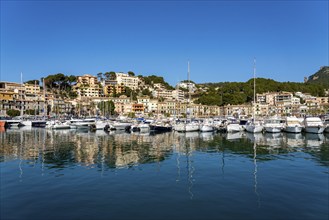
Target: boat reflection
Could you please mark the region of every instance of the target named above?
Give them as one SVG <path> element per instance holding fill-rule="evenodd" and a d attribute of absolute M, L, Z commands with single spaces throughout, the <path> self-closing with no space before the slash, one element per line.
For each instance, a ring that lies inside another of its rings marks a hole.
<path fill-rule="evenodd" d="M 231 133 L 233 132 L 229 132 L 227 133 L 226 134 L 226 139 L 229 140 L 235 140 L 244 138 L 246 136 L 246 132 L 235 132 Z"/>
<path fill-rule="evenodd" d="M 305 137 L 306 143 L 306 147 L 313 148 L 317 148 L 321 146 L 324 142 L 325 138 L 323 134 L 306 133 Z"/>
<path fill-rule="evenodd" d="M 190 154 L 196 151 L 205 152 L 216 152 L 220 154 L 225 151 L 242 154 L 246 154 L 250 153 L 248 141 L 257 145 L 257 150 L 261 155 L 282 154 L 295 151 L 303 151 L 307 153 L 311 150 L 319 151 L 316 157 L 325 158 L 322 154 L 325 154 L 328 150 L 328 136 L 323 134 L 293 134 L 279 133 L 269 134 L 240 132 L 236 133 L 222 134 L 191 132 L 184 133 L 174 132 L 170 132 L 153 135 L 148 133 L 129 133 L 122 131 L 105 132 L 101 131 L 92 132 L 88 131 L 66 130 L 51 130 L 36 128 L 28 129 L 8 129 L 4 132 L 0 132 L 0 161 L 20 159 L 35 163 L 42 162 L 44 168 L 56 168 L 76 165 L 76 164 L 93 167 L 102 167 L 103 171 L 105 169 L 129 167 L 147 163 L 161 162 L 168 158 L 173 154 L 183 155 Z M 268 156 L 269 160 L 276 158 Z"/>
<path fill-rule="evenodd" d="M 304 136 L 300 133 L 286 133 L 285 137 L 287 138 L 285 140 L 288 147 L 293 147 L 291 148 L 298 147 L 296 148 L 300 147 L 303 147 L 304 145 L 305 139 L 304 141 Z"/>

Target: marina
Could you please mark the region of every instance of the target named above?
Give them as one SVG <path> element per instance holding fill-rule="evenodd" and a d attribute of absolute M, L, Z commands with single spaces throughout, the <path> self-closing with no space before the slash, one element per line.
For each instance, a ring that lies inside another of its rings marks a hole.
<path fill-rule="evenodd" d="M 237 132 L 227 133 L 205 132 L 179 132 L 173 131 L 161 133 L 149 132 L 127 132 L 123 130 L 106 131 L 102 130 L 91 131 L 83 129 L 73 129 L 59 130 L 29 127 L 25 127 L 2 130 L 0 134 L 1 206 L 1 219 L 20 219 L 24 218 L 35 219 L 116 219 L 219 219 L 328 219 L 329 134 L 295 133 L 259 133 Z"/>

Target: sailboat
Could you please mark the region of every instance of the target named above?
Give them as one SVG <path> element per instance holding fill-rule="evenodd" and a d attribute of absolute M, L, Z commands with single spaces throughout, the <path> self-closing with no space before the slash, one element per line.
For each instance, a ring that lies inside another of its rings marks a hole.
<path fill-rule="evenodd" d="M 190 72 L 189 61 L 188 63 L 188 86 L 189 98 L 187 108 L 186 121 L 183 123 L 179 123 L 175 125 L 174 130 L 180 132 L 187 132 L 198 131 L 200 128 L 199 124 L 195 122 L 192 122 L 191 118 L 189 117 L 191 112 L 189 106 L 190 108 L 190 102 L 191 98 L 190 89 L 191 88 L 190 83 Z"/>
<path fill-rule="evenodd" d="M 255 133 L 259 133 L 263 131 L 264 128 L 261 122 L 256 120 L 255 112 L 256 94 L 256 77 L 255 79 L 256 71 L 256 62 L 254 59 L 254 66 L 253 70 L 254 76 L 253 75 L 254 81 L 254 86 L 252 107 L 253 113 L 252 120 L 247 123 L 245 128 L 247 132 Z"/>

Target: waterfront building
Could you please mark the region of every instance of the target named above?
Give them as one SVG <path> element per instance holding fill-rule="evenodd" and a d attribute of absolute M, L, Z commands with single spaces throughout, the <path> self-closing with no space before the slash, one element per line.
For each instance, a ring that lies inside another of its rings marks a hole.
<path fill-rule="evenodd" d="M 144 112 L 147 113 L 149 112 L 149 107 L 148 109 L 150 101 L 150 97 L 148 96 L 140 96 L 138 97 L 137 98 L 137 103 L 139 104 L 143 104 L 144 108 Z"/>
<path fill-rule="evenodd" d="M 126 114 L 130 112 L 131 112 L 131 98 L 128 97 L 124 95 L 122 95 L 119 97 L 111 98 L 115 106 L 115 111 L 119 114 Z"/>
<path fill-rule="evenodd" d="M 50 107 L 50 115 L 56 116 L 61 115 L 68 114 L 72 113 L 72 111 L 74 108 L 73 102 L 68 100 L 63 100 L 58 98 L 56 99 L 50 99 L 48 102 L 48 103 Z M 79 102 L 84 104 L 79 106 L 89 106 L 89 101 L 88 104 L 85 102 Z M 86 110 L 88 109 L 87 107 Z"/>
<path fill-rule="evenodd" d="M 256 102 L 261 104 L 276 105 L 280 105 L 291 104 L 293 99 L 293 94 L 289 92 L 266 92 L 268 93 L 256 94 Z"/>
<path fill-rule="evenodd" d="M 252 114 L 252 106 L 250 104 L 236 105 L 230 105 L 230 104 L 224 107 L 224 112 L 222 113 L 221 111 L 219 115 L 226 115 L 233 116 L 237 118 L 242 115 L 247 115 L 251 116 Z"/>
<path fill-rule="evenodd" d="M 12 107 L 14 103 L 14 97 L 15 93 L 12 91 L 7 91 L 0 89 L 0 114 L 1 116 L 6 115 L 6 111 L 10 109 L 12 109 Z"/>
<path fill-rule="evenodd" d="M 131 108 L 132 110 L 132 112 L 137 113 L 144 113 L 144 105 L 142 104 L 137 103 L 133 103 Z"/>
<path fill-rule="evenodd" d="M 152 111 L 152 113 L 156 113 L 158 108 L 158 100 L 156 99 L 150 99 L 149 103 L 147 103 L 147 107 L 146 108 L 150 114 Z"/>

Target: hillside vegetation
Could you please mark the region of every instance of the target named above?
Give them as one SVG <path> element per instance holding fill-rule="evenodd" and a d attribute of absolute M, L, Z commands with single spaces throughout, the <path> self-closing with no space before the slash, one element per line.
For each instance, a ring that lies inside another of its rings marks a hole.
<path fill-rule="evenodd" d="M 253 100 L 253 79 L 251 79 L 246 82 L 226 82 L 210 83 L 196 84 L 197 89 L 195 93 L 192 95 L 196 104 L 210 105 L 216 105 L 220 106 L 229 104 L 233 105 L 249 103 Z M 278 82 L 271 79 L 259 78 L 256 79 L 256 93 L 275 92 L 285 91 L 288 92 L 297 92 L 308 93 L 312 95 L 321 97 L 325 96 L 325 89 L 329 89 L 329 67 L 325 66 L 309 77 L 305 83 L 287 82 Z M 77 77 L 72 75 L 65 75 L 61 73 L 46 76 L 44 79 L 47 89 L 62 98 L 73 98 L 77 97 L 77 93 L 73 91 L 72 86 L 77 82 Z M 173 90 L 174 88 L 165 81 L 163 77 L 154 75 L 147 76 L 137 75 L 147 86 L 154 87 L 154 83 L 161 83 L 167 90 Z M 125 92 L 121 94 L 116 94 L 115 97 L 123 94 L 129 97 L 133 96 L 134 101 L 138 95 L 147 95 L 152 97 L 152 92 L 146 87 L 144 86 L 136 90 L 133 90 L 128 87 L 125 88 Z M 98 73 L 97 76 L 99 80 L 106 79 L 115 79 L 115 72 L 111 71 L 112 72 Z M 43 78 L 40 80 L 31 80 L 27 82 L 32 84 L 36 83 L 43 82 Z M 130 71 L 127 73 L 131 76 L 135 76 L 134 72 Z"/>
<path fill-rule="evenodd" d="M 195 102 L 196 104 L 214 105 L 241 104 L 251 102 L 253 98 L 253 79 L 251 79 L 246 82 L 234 82 L 214 83 L 198 84 L 198 88 L 206 88 L 208 91 L 199 92 L 198 97 Z M 309 93 L 314 96 L 325 96 L 324 89 L 326 88 L 324 85 L 311 83 L 280 82 L 277 82 L 271 79 L 257 78 L 256 81 L 256 93 L 275 92 L 285 91 L 288 92 L 298 92 Z"/>

